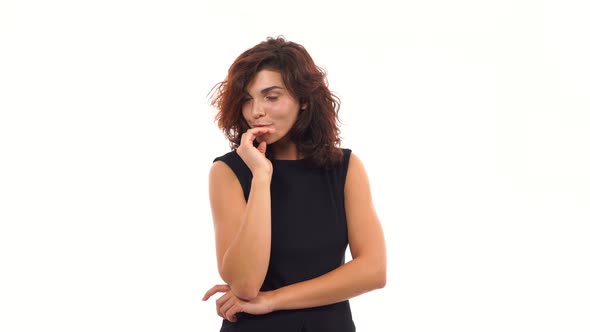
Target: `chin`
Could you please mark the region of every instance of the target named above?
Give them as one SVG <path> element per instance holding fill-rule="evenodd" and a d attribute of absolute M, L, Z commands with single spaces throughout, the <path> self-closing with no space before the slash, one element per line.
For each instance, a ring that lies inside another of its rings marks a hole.
<path fill-rule="evenodd" d="M 265 139 L 264 140 L 260 140 L 257 138 L 255 139 L 259 142 L 257 143 L 262 143 L 260 142 L 265 141 L 267 144 L 268 145 L 272 144 L 278 141 L 278 139 L 274 137 L 265 137 Z"/>
<path fill-rule="evenodd" d="M 275 133 L 270 135 L 266 134 L 261 137 L 264 137 L 264 140 L 267 144 L 268 145 L 279 142 L 285 138 L 285 136 L 279 136 Z M 259 138 L 255 138 L 259 141 L 257 142 L 261 142 L 262 141 L 257 139 Z"/>

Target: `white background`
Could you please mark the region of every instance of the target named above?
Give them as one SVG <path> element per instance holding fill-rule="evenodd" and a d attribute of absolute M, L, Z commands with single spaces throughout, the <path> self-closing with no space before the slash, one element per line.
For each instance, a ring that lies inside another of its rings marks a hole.
<path fill-rule="evenodd" d="M 420 331 L 590 331 L 590 289 L 590 172 L 590 82 L 589 13 L 587 1 L 548 0 L 450 1 L 421 0 L 381 2 L 261 1 L 1 1 L 0 13 L 0 331 L 218 331 L 222 319 L 216 316 L 214 301 L 200 302 L 204 292 L 220 280 L 217 274 L 207 184 L 212 159 L 230 150 L 213 120 L 214 110 L 208 105 L 207 94 L 241 52 L 270 36 L 282 35 L 305 46 L 318 64 L 327 70 L 330 87 L 342 100 L 342 146 L 350 148 L 364 161 L 371 182 L 375 204 L 386 234 L 388 254 L 388 286 L 350 300 L 358 331 Z"/>

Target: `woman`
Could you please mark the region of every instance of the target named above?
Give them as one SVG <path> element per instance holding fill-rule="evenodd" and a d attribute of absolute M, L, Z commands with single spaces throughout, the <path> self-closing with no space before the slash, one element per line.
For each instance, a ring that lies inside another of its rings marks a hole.
<path fill-rule="evenodd" d="M 383 233 L 372 202 L 368 178 L 360 159 L 348 149 L 341 149 L 338 124 L 339 100 L 328 89 L 325 75 L 302 46 L 279 37 L 268 39 L 241 54 L 230 67 L 227 78 L 215 87 L 211 103 L 219 110 L 216 120 L 231 144 L 232 151 L 215 159 L 210 172 L 210 201 L 215 230 L 217 258 L 219 274 L 226 284 L 213 286 L 204 296 L 203 301 L 218 292 L 224 293 L 216 302 L 218 315 L 224 318 L 220 331 L 345 331 L 356 331 L 347 299 L 384 286 L 386 281 L 386 253 Z M 346 246 L 350 246 L 352 260 L 344 264 Z"/>

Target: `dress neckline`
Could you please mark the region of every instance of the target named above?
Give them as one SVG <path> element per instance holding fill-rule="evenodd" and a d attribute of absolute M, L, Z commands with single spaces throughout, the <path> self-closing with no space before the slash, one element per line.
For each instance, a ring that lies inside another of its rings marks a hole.
<path fill-rule="evenodd" d="M 294 160 L 284 159 L 269 159 L 270 161 L 274 163 L 274 162 L 281 163 L 301 163 L 305 161 L 305 159 L 298 159 Z"/>

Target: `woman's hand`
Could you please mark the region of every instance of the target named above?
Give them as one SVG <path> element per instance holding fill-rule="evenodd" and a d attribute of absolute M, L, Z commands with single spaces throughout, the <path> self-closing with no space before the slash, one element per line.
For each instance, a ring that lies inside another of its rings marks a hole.
<path fill-rule="evenodd" d="M 216 300 L 217 313 L 219 316 L 231 322 L 237 322 L 236 313 L 243 312 L 255 315 L 260 315 L 269 313 L 273 311 L 273 297 L 272 292 L 259 292 L 257 297 L 250 301 L 245 301 L 235 296 L 228 285 L 216 285 L 206 292 L 202 300 L 205 301 L 218 292 L 225 292 L 225 294 Z"/>
<path fill-rule="evenodd" d="M 265 155 L 267 146 L 266 140 L 263 140 L 263 136 L 267 134 L 271 134 L 275 132 L 275 128 L 263 127 L 258 127 L 256 128 L 252 128 L 242 134 L 240 145 L 236 151 L 241 158 L 249 168 L 253 174 L 260 172 L 271 177 L 273 169 L 271 161 L 267 159 Z M 257 138 L 260 143 L 258 147 L 254 147 L 253 141 Z"/>

